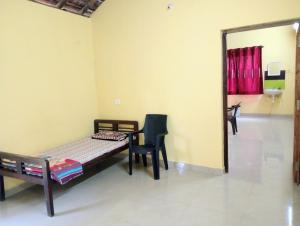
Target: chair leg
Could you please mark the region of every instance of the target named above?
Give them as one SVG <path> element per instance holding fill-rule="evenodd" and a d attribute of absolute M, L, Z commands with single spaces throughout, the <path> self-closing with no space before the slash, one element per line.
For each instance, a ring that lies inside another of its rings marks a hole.
<path fill-rule="evenodd" d="M 143 154 L 142 157 L 144 167 L 147 167 L 147 159 L 146 154 Z"/>
<path fill-rule="evenodd" d="M 230 121 L 231 123 L 233 134 L 234 136 L 235 134 L 235 130 L 234 121 Z"/>
<path fill-rule="evenodd" d="M 137 165 L 140 161 L 140 155 L 137 153 L 135 153 L 135 162 Z"/>
<path fill-rule="evenodd" d="M 0 201 L 5 201 L 5 191 L 4 182 L 4 178 L 1 174 L 0 177 Z"/>
<path fill-rule="evenodd" d="M 157 168 L 156 166 L 157 176 L 157 180 L 161 179 L 160 178 L 160 171 L 159 156 L 159 150 L 157 150 L 156 153 L 156 164 Z"/>
<path fill-rule="evenodd" d="M 235 131 L 238 132 L 237 126 L 237 122 L 236 118 L 234 119 L 235 125 Z"/>
<path fill-rule="evenodd" d="M 155 150 L 154 152 L 153 150 L 152 155 L 152 164 L 153 168 L 154 180 L 158 180 L 160 179 L 159 170 L 159 165 L 158 160 L 159 162 L 158 156 Z"/>
<path fill-rule="evenodd" d="M 129 152 L 129 175 L 132 175 L 132 156 L 133 154 L 130 150 Z"/>
<path fill-rule="evenodd" d="M 166 150 L 165 145 L 164 143 L 162 146 L 162 154 L 165 167 L 166 170 L 168 170 L 168 163 Z"/>

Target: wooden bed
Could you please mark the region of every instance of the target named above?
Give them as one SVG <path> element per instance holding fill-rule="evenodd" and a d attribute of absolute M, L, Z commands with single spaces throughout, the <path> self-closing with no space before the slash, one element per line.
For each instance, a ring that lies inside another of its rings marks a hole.
<path fill-rule="evenodd" d="M 47 210 L 48 216 L 54 216 L 54 210 L 52 190 L 52 184 L 56 182 L 52 180 L 50 176 L 50 172 L 49 161 L 43 158 L 14 154 L 0 151 L 0 201 L 4 201 L 5 199 L 4 176 L 20 179 L 27 182 L 40 185 L 44 187 L 44 191 Z M 110 120 L 104 120 L 98 119 L 94 121 L 94 133 L 96 133 L 100 130 L 107 130 L 125 132 L 129 132 L 138 131 L 138 121 Z M 127 149 L 129 144 L 126 144 L 100 156 L 88 162 L 83 164 L 83 169 L 84 173 L 91 169 L 96 165 L 102 161 L 107 159 L 116 154 Z M 26 174 L 24 170 L 24 164 L 30 164 L 41 165 L 42 167 L 43 177 L 38 177 Z M 2 159 L 8 159 L 16 162 L 16 172 L 1 167 Z M 136 137 L 136 141 L 138 144 L 138 137 Z M 136 161 L 138 161 L 138 156 L 136 156 Z"/>

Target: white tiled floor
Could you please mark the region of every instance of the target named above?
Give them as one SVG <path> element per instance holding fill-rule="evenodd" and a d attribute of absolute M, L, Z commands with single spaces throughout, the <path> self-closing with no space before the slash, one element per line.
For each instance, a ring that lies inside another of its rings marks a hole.
<path fill-rule="evenodd" d="M 293 185 L 292 176 L 293 137 L 293 118 L 269 116 L 271 117 L 241 117 L 238 121 L 239 132 L 237 136 L 230 136 L 229 140 L 230 154 L 230 163 L 231 169 L 228 178 L 241 181 L 248 183 L 248 200 L 242 215 L 241 225 L 289 225 L 300 225 L 300 188 Z"/>
<path fill-rule="evenodd" d="M 74 186 L 70 186 L 63 190 L 56 188 L 54 201 L 56 214 L 54 218 L 47 218 L 42 198 L 43 194 L 41 187 L 34 187 L 11 197 L 4 202 L 0 204 L 0 226 L 70 225 L 75 226 L 79 225 L 92 226 L 96 225 L 141 226 L 166 225 L 179 226 L 185 225 L 196 226 L 278 226 L 295 226 L 300 225 L 300 188 L 293 185 L 291 174 L 293 124 L 291 119 L 287 118 L 269 117 L 252 119 L 243 117 L 238 119 L 239 133 L 235 136 L 230 135 L 230 174 L 222 176 L 213 176 L 190 170 L 179 173 L 175 168 L 165 171 L 161 167 L 161 181 L 153 181 L 150 167 L 145 171 L 142 166 L 135 169 L 132 176 L 127 176 L 127 160 L 108 166 L 97 174 Z"/>

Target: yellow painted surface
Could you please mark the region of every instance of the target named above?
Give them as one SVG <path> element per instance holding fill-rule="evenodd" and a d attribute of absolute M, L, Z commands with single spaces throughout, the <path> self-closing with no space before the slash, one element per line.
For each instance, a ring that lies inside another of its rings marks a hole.
<path fill-rule="evenodd" d="M 228 95 L 228 101 L 229 105 L 242 102 L 241 113 L 253 114 L 265 114 L 288 115 L 294 115 L 295 79 L 295 64 L 296 42 L 296 32 L 292 28 L 292 26 L 285 26 L 283 27 L 278 27 L 259 30 L 230 34 L 228 36 L 227 43 L 229 49 L 240 48 L 260 45 L 264 46 L 262 54 L 263 71 L 266 71 L 268 63 L 273 62 L 281 62 L 284 70 L 286 70 L 285 88 L 281 96 L 273 103 L 270 97 L 266 95 Z"/>
<path fill-rule="evenodd" d="M 2 150 L 32 155 L 41 151 L 79 138 L 90 134 L 92 130 L 92 120 L 97 117 L 116 119 L 138 119 L 142 125 L 146 113 L 165 113 L 169 115 L 167 145 L 169 159 L 208 167 L 223 168 L 222 91 L 221 29 L 296 17 L 300 17 L 298 0 L 256 0 L 244 2 L 239 0 L 217 1 L 189 0 L 185 1 L 173 0 L 174 9 L 167 11 L 167 1 L 128 0 L 124 1 L 114 0 L 105 1 L 91 19 L 86 18 L 24 0 L 1 0 L 0 7 L 0 146 Z M 115 105 L 114 100 L 120 98 L 121 105 Z M 9 182 L 8 189 L 16 184 Z"/>
<path fill-rule="evenodd" d="M 171 1 L 125 0 L 127 1 L 111 0 L 105 2 L 92 17 L 94 36 L 97 88 L 100 116 L 106 118 L 138 119 L 142 123 L 146 113 L 165 113 L 169 115 L 167 146 L 168 156 L 172 160 L 216 168 L 223 168 L 223 139 L 222 116 L 222 66 L 221 43 L 221 30 L 228 28 L 286 19 L 300 16 L 300 0 L 255 0 L 251 1 L 231 0 L 225 1 L 173 0 L 174 8 L 168 11 L 167 4 Z M 116 97 L 121 99 L 121 105 L 113 104 Z"/>
<path fill-rule="evenodd" d="M 97 115 L 96 88 L 94 78 L 94 59 L 92 47 L 92 32 L 91 23 L 89 19 L 61 11 L 25 0 L 1 0 L 0 7 L 0 136 L 0 148 L 4 151 L 30 155 L 34 154 L 46 149 L 86 136 L 92 132 L 92 121 Z M 8 181 L 8 189 L 15 184 Z"/>

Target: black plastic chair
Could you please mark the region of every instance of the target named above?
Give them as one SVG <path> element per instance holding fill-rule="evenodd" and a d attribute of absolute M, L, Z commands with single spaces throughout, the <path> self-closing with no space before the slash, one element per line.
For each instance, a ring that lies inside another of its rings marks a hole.
<path fill-rule="evenodd" d="M 237 124 L 236 115 L 238 110 L 241 106 L 240 107 L 240 103 L 238 104 L 230 106 L 232 107 L 227 108 L 228 113 L 228 117 L 227 118 L 230 123 L 231 123 L 232 127 L 233 135 L 234 135 L 238 132 L 237 128 Z"/>
<path fill-rule="evenodd" d="M 146 168 L 147 164 L 147 160 L 146 156 L 149 152 L 152 156 L 152 160 L 154 179 L 157 180 L 160 178 L 159 167 L 159 152 L 161 150 L 164 162 L 165 168 L 168 171 L 168 165 L 166 149 L 165 144 L 165 137 L 168 133 L 167 128 L 167 115 L 153 114 L 147 114 L 145 120 L 144 128 L 142 130 L 130 133 L 129 134 L 129 175 L 132 175 L 132 159 L 133 153 L 142 155 L 143 163 Z M 135 145 L 134 140 L 134 136 L 138 136 L 140 133 L 144 133 L 144 141 L 145 139 L 144 145 Z"/>

